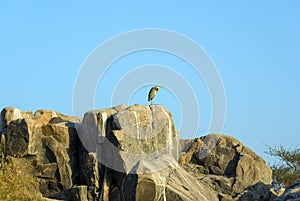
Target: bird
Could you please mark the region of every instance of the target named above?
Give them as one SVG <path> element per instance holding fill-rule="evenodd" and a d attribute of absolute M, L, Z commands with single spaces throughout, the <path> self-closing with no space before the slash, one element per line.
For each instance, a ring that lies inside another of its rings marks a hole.
<path fill-rule="evenodd" d="M 164 88 L 161 86 L 155 86 L 151 88 L 148 95 L 148 101 L 151 101 L 151 106 L 153 103 L 153 101 L 154 97 L 160 88 Z"/>

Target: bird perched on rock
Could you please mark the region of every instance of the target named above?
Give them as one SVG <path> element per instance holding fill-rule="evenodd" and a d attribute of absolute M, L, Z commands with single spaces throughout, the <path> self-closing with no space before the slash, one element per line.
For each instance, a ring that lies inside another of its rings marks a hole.
<path fill-rule="evenodd" d="M 154 86 L 156 87 L 152 87 L 149 92 L 148 97 L 148 101 L 151 101 L 151 104 L 153 104 L 153 101 L 154 97 L 160 88 L 164 88 L 161 86 Z"/>

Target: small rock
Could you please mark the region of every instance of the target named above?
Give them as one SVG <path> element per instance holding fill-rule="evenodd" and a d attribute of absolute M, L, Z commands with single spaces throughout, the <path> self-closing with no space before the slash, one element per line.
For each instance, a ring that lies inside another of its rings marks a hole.
<path fill-rule="evenodd" d="M 287 187 L 286 188 L 283 194 L 279 196 L 279 197 L 274 200 L 277 201 L 300 201 L 300 180 L 297 180 L 297 181 L 293 183 Z"/>

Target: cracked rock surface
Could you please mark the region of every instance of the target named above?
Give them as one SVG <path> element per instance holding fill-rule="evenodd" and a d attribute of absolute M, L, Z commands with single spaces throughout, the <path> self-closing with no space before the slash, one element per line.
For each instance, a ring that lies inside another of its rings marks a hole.
<path fill-rule="evenodd" d="M 39 189 L 46 200 L 87 201 L 97 200 L 112 201 L 153 201 L 180 200 L 184 201 L 197 200 L 201 201 L 234 200 L 269 200 L 269 189 L 272 179 L 272 172 L 263 159 L 236 139 L 227 135 L 217 134 L 212 134 L 198 138 L 186 140 L 180 140 L 170 112 L 161 105 L 137 105 L 129 106 L 121 105 L 111 108 L 96 110 L 92 110 L 85 113 L 83 118 L 64 115 L 58 112 L 47 110 L 39 110 L 34 113 L 10 107 L 4 108 L 1 113 L 1 123 L 0 127 L 2 155 L 29 160 L 34 165 L 35 175 L 39 181 Z"/>
<path fill-rule="evenodd" d="M 263 159 L 256 154 L 250 149 L 242 144 L 241 142 L 234 138 L 226 135 L 218 134 L 212 134 L 207 136 L 195 139 L 185 153 L 179 158 L 179 163 L 189 172 L 200 180 L 204 181 L 218 192 L 220 197 L 226 196 L 228 199 L 235 200 L 269 200 L 269 190 L 272 180 L 272 172 L 270 168 Z M 210 151 L 206 152 L 204 143 L 205 145 L 210 143 L 214 144 Z M 203 154 L 206 154 L 204 158 Z"/>

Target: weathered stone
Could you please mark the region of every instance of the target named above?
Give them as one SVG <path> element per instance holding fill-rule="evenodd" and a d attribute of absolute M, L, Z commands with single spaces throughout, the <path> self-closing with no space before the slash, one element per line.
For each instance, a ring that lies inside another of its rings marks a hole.
<path fill-rule="evenodd" d="M 177 133 L 170 112 L 160 105 L 152 105 L 148 106 L 136 105 L 128 107 L 123 105 L 108 109 L 95 110 L 85 113 L 83 120 L 77 117 L 70 117 L 57 112 L 46 110 L 37 110 L 34 115 L 12 108 L 7 109 L 1 113 L 1 121 L 5 127 L 0 133 L 6 138 L 5 149 L 7 155 L 34 159 L 35 173 L 40 182 L 39 188 L 43 196 L 63 200 L 87 201 L 96 200 L 110 201 L 153 200 L 157 201 L 170 200 L 220 200 L 224 201 L 233 200 L 267 200 L 271 181 L 271 174 L 270 169 L 261 158 L 234 138 L 223 135 L 210 135 L 192 140 L 183 140 L 179 142 Z M 183 153 L 179 160 L 180 165 L 176 162 L 180 153 Z"/>
<path fill-rule="evenodd" d="M 34 117 L 31 111 L 25 112 L 19 109 L 11 107 L 7 107 L 3 109 L 2 108 L 1 115 L 1 119 L 0 117 L 1 123 L 0 123 L 1 125 L 0 130 L 1 130 L 8 126 L 10 122 L 15 120 L 20 119 L 26 118 L 26 119 Z"/>
<path fill-rule="evenodd" d="M 43 140 L 46 146 L 51 153 L 52 156 L 54 156 L 54 161 L 57 163 L 59 176 L 60 179 L 59 179 L 63 187 L 63 188 L 67 189 L 72 187 L 73 183 L 72 182 L 72 170 L 70 164 L 69 166 L 70 159 L 68 154 L 65 148 L 64 147 L 65 144 L 62 144 L 55 140 L 55 138 L 51 136 L 47 137 L 46 136 Z"/>
<path fill-rule="evenodd" d="M 178 165 L 174 158 L 169 155 L 162 155 L 153 161 L 140 161 L 132 170 L 130 174 L 125 177 L 123 186 L 121 187 L 122 191 L 120 193 L 122 194 L 126 201 L 132 200 L 141 201 L 146 199 L 150 201 L 163 200 L 181 200 L 185 201 L 196 200 L 209 200 L 211 201 L 218 200 L 217 194 L 210 188 L 203 183 L 198 181 L 194 178 L 182 168 Z M 160 166 L 166 167 L 158 171 L 156 170 L 160 169 Z M 134 174 L 137 172 L 144 172 L 141 174 Z"/>
<path fill-rule="evenodd" d="M 127 107 L 126 105 L 118 105 L 111 108 L 115 110 L 118 112 L 125 110 Z"/>
<path fill-rule="evenodd" d="M 187 152 L 183 154 L 179 160 L 180 164 L 196 176 L 203 174 L 209 175 L 204 180 L 217 191 L 223 194 L 228 194 L 231 196 L 241 200 L 247 198 L 255 200 L 259 199 L 263 200 L 267 200 L 269 196 L 269 190 L 272 180 L 272 172 L 271 170 L 262 158 L 257 155 L 251 150 L 243 145 L 242 143 L 230 136 L 213 134 L 215 135 L 208 135 L 213 139 L 217 139 L 217 143 L 211 143 L 209 149 L 203 151 L 207 146 L 205 142 L 205 137 L 195 139 Z M 210 175 L 218 175 L 223 177 L 223 178 L 212 176 Z M 207 155 L 204 158 L 203 155 Z"/>
<path fill-rule="evenodd" d="M 81 122 L 80 118 L 74 117 L 69 117 L 56 112 L 45 110 L 39 110 L 32 116 L 24 116 L 27 118 L 19 118 L 15 120 L 11 120 L 9 124 L 5 129 L 5 135 L 7 139 L 6 146 L 6 151 L 7 155 L 21 157 L 29 155 L 35 156 L 36 164 L 36 176 L 40 178 L 40 188 L 43 195 L 58 198 L 67 198 L 64 192 L 64 189 L 70 189 L 74 183 L 78 182 L 79 169 L 78 168 L 78 154 L 77 147 L 79 143 L 79 139 L 77 135 L 75 124 Z M 67 120 L 73 120 L 76 122 L 70 122 Z M 21 110 L 19 113 L 24 114 Z M 11 111 L 15 111 L 12 108 Z"/>
<path fill-rule="evenodd" d="M 105 137 L 106 135 L 106 125 L 107 121 L 111 116 L 117 112 L 117 110 L 111 109 L 104 109 L 102 110 L 92 110 L 85 113 L 84 116 L 82 123 L 77 129 L 80 139 L 84 146 L 87 150 L 89 152 L 96 152 L 96 148 L 98 141 Z"/>
<path fill-rule="evenodd" d="M 193 142 L 193 140 L 191 139 L 180 139 L 180 151 L 182 154 L 187 152 L 191 146 Z"/>
<path fill-rule="evenodd" d="M 67 116 L 58 112 L 53 111 L 49 110 L 37 110 L 34 114 L 34 119 L 43 123 L 43 124 L 47 124 L 52 118 L 59 117 L 64 120 L 70 122 L 81 122 L 81 118 L 80 117 L 72 116 Z"/>
<path fill-rule="evenodd" d="M 283 188 L 280 188 L 277 194 L 277 196 L 281 196 L 285 191 L 286 189 L 282 187 Z"/>
<path fill-rule="evenodd" d="M 62 123 L 52 124 L 48 124 L 44 126 L 42 126 L 42 131 L 44 136 L 46 137 L 50 136 L 54 138 L 58 143 L 66 144 L 68 146 L 65 148 L 69 148 L 69 146 L 68 142 L 70 141 L 70 137 L 68 133 L 70 128 L 71 127 L 67 126 L 65 122 L 60 122 Z"/>
<path fill-rule="evenodd" d="M 5 134 L 0 132 L 0 162 L 1 164 L 4 160 L 6 155 L 6 139 L 5 135 L 6 136 Z"/>
<path fill-rule="evenodd" d="M 87 194 L 87 186 L 83 185 L 84 186 L 77 186 L 71 189 L 70 194 L 70 200 L 75 201 L 88 201 Z"/>
<path fill-rule="evenodd" d="M 6 135 L 7 140 L 6 145 L 6 151 L 7 155 L 12 156 L 18 156 L 20 157 L 28 154 L 31 155 L 35 155 L 38 148 L 36 147 L 40 145 L 40 141 L 36 139 L 40 137 L 38 132 L 33 132 L 35 126 L 39 123 L 34 121 L 36 120 L 28 119 L 18 119 L 10 122 Z"/>
<path fill-rule="evenodd" d="M 300 201 L 300 180 L 297 180 L 297 181 L 287 187 L 286 188 L 283 194 L 277 198 L 276 197 L 275 201 Z"/>
<path fill-rule="evenodd" d="M 83 156 L 82 155 L 82 160 L 80 162 L 83 164 L 80 164 L 81 176 L 80 174 L 81 179 L 87 186 L 88 200 L 98 200 L 99 196 L 100 180 L 101 179 L 100 176 L 101 176 L 99 170 L 100 169 L 98 161 L 96 157 L 96 153 L 88 153 Z"/>
<path fill-rule="evenodd" d="M 254 185 L 250 186 L 245 190 L 237 196 L 236 195 L 235 200 L 240 201 L 250 200 L 257 201 L 269 201 L 270 195 L 269 193 L 270 189 L 269 185 L 267 185 L 263 184 L 265 183 L 259 182 Z"/>
<path fill-rule="evenodd" d="M 219 201 L 233 201 L 234 199 L 230 196 L 226 194 L 220 193 L 218 193 L 218 195 Z"/>
<path fill-rule="evenodd" d="M 43 137 L 48 135 L 59 136 L 55 139 L 65 140 L 66 145 L 68 143 L 65 138 L 65 133 L 68 133 L 70 127 L 74 127 L 74 125 L 70 125 L 60 126 L 62 124 L 51 124 L 46 126 L 50 120 L 58 115 L 65 119 L 65 121 L 68 119 L 76 120 L 76 122 L 81 122 L 80 118 L 74 117 L 68 117 L 59 113 L 54 112 L 46 110 L 38 110 L 33 117 L 25 113 L 23 116 L 27 118 L 19 118 L 15 120 L 11 120 L 13 115 L 8 115 L 10 119 L 4 122 L 10 122 L 6 132 L 7 143 L 6 150 L 8 155 L 15 156 L 23 156 L 27 154 L 32 155 L 39 155 L 43 153 L 39 150 L 43 149 L 41 141 Z M 23 114 L 24 112 L 11 108 L 7 111 L 15 111 L 13 112 L 4 112 L 5 110 L 1 111 L 6 114 L 19 114 Z M 57 127 L 55 132 L 61 132 L 54 135 L 54 128 L 51 127 Z M 59 128 L 64 128 L 64 131 L 59 131 Z M 43 154 L 39 158 L 44 158 Z M 19 116 L 21 115 L 14 115 Z"/>
<path fill-rule="evenodd" d="M 105 165 L 114 167 L 118 171 L 124 171 L 128 173 L 137 162 L 141 160 L 150 160 L 162 154 L 168 154 L 174 156 L 174 158 L 179 158 L 179 153 L 178 134 L 174 126 L 171 114 L 165 108 L 160 105 L 152 105 L 148 106 L 134 105 L 112 115 L 111 119 L 108 123 L 106 136 L 109 141 L 107 141 L 98 144 L 98 152 L 106 163 Z M 108 147 L 112 147 L 109 152 Z M 100 153 L 108 153 L 104 155 Z"/>
<path fill-rule="evenodd" d="M 43 196 L 45 197 L 56 198 L 54 199 L 68 200 L 68 196 L 67 196 L 66 192 L 64 192 L 61 188 L 61 186 L 59 182 L 58 183 L 56 179 L 51 179 L 42 178 L 39 182 L 39 189 Z"/>
<path fill-rule="evenodd" d="M 251 186 L 256 185 L 259 183 L 264 184 L 270 186 L 272 181 L 272 172 L 270 168 L 266 165 L 262 158 L 261 158 L 256 155 L 254 157 L 254 153 L 250 150 L 248 148 L 244 148 L 243 151 L 244 151 L 243 155 L 241 152 L 236 168 L 236 174 L 235 179 L 236 181 L 233 187 L 233 190 L 237 193 L 239 193 Z M 269 190 L 267 187 L 262 193 L 267 194 L 268 194 Z"/>
<path fill-rule="evenodd" d="M 37 176 L 41 178 L 55 179 L 55 174 L 57 170 L 57 163 L 50 163 L 48 164 L 39 164 L 36 166 Z"/>
<path fill-rule="evenodd" d="M 195 177 L 197 179 L 204 182 L 208 185 L 213 189 L 217 191 L 221 195 L 226 194 L 224 195 L 228 195 L 228 196 L 232 194 L 232 186 L 234 182 L 234 178 L 230 178 L 218 175 L 211 175 L 201 174 Z M 223 195 L 222 197 L 224 197 Z"/>
<path fill-rule="evenodd" d="M 183 165 L 186 164 L 192 163 L 194 164 L 198 164 L 199 159 L 198 154 L 201 149 L 202 149 L 203 145 L 203 140 L 199 138 L 196 138 L 186 149 L 179 159 L 179 164 Z M 209 172 L 209 170 L 206 171 Z"/>

